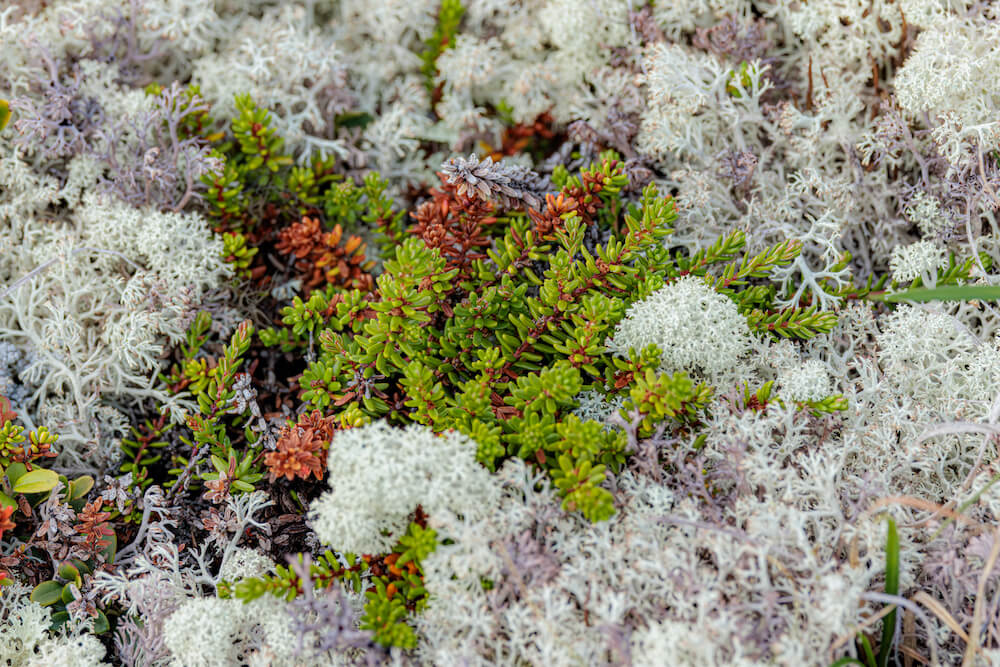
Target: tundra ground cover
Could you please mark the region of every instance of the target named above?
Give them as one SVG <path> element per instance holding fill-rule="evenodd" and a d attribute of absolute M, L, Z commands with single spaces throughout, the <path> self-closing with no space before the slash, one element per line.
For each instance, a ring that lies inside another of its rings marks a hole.
<path fill-rule="evenodd" d="M 1000 660 L 999 314 L 995 302 L 1000 176 L 998 9 L 973 0 L 875 0 L 869 3 L 774 0 L 420 0 L 22 2 L 0 9 L 0 665 L 693 664 L 994 664 Z"/>

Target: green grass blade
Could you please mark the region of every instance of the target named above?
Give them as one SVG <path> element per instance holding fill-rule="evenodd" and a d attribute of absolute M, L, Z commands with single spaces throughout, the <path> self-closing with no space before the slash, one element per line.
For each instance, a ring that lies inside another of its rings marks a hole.
<path fill-rule="evenodd" d="M 1000 286 L 988 285 L 954 285 L 935 288 L 916 288 L 893 294 L 883 296 L 884 300 L 888 302 L 895 302 L 910 301 L 915 302 L 948 301 L 995 300 L 1000 300 Z"/>
<path fill-rule="evenodd" d="M 860 638 L 867 662 L 868 667 L 876 667 L 877 665 L 876 659 L 869 640 L 864 634 L 860 634 Z"/>
<path fill-rule="evenodd" d="M 899 541 L 896 523 L 892 517 L 887 517 L 888 524 L 886 556 L 885 593 L 889 595 L 898 595 L 899 581 Z M 886 617 L 883 622 L 882 636 L 879 648 L 878 667 L 887 667 L 894 633 L 897 610 L 893 610 Z"/>
<path fill-rule="evenodd" d="M 864 663 L 857 659 L 852 657 L 843 657 L 832 663 L 829 667 L 842 667 L 845 665 L 849 665 L 853 664 L 862 665 L 862 667 L 867 667 Z"/>

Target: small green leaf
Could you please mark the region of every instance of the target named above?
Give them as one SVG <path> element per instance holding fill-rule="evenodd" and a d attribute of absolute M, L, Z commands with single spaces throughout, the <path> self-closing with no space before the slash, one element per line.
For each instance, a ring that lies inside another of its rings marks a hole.
<path fill-rule="evenodd" d="M 69 495 L 70 499 L 78 499 L 84 497 L 93 487 L 95 482 L 94 478 L 88 475 L 84 475 L 70 482 L 69 487 Z"/>
<path fill-rule="evenodd" d="M 62 593 L 63 586 L 55 581 L 49 580 L 42 583 L 35 587 L 30 595 L 29 599 L 43 606 L 48 606 L 54 604 L 59 601 Z"/>
<path fill-rule="evenodd" d="M 17 503 L 14 499 L 0 491 L 0 508 L 9 507 L 17 507 Z"/>
<path fill-rule="evenodd" d="M 59 483 L 59 475 L 53 471 L 44 469 L 36 469 L 21 476 L 13 485 L 14 492 L 28 494 L 49 491 Z"/>
<path fill-rule="evenodd" d="M 17 481 L 17 480 L 27 472 L 26 466 L 22 463 L 13 463 L 7 467 L 6 473 L 9 483 L 13 486 Z"/>
<path fill-rule="evenodd" d="M 108 631 L 110 627 L 109 621 L 106 616 L 102 611 L 98 610 L 97 613 L 97 617 L 94 619 L 93 634 L 101 634 Z"/>
<path fill-rule="evenodd" d="M 341 127 L 348 128 L 355 127 L 364 128 L 374 120 L 374 117 L 366 112 L 350 112 L 338 115 L 335 119 L 335 124 L 337 128 Z"/>
<path fill-rule="evenodd" d="M 107 563 L 113 563 L 117 552 L 117 537 L 115 533 L 113 533 L 106 538 L 108 543 L 102 551 L 102 555 Z"/>
<path fill-rule="evenodd" d="M 7 100 L 0 99 L 0 132 L 4 129 L 8 123 L 11 116 L 11 113 L 9 109 L 9 104 Z"/>
<path fill-rule="evenodd" d="M 220 457 L 213 454 L 210 458 L 213 466 L 218 472 L 219 474 L 223 475 L 227 474 L 228 470 L 228 464 Z"/>
<path fill-rule="evenodd" d="M 72 581 L 79 586 L 81 583 L 80 572 L 72 563 L 66 562 L 58 567 L 57 572 L 61 578 Z"/>

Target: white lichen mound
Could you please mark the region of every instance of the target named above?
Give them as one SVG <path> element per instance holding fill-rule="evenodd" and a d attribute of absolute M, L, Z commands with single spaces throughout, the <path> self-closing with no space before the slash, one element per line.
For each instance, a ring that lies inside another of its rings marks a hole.
<path fill-rule="evenodd" d="M 26 663 L 26 667 L 98 667 L 110 664 L 103 661 L 107 650 L 95 636 L 88 634 L 83 634 L 75 637 L 57 637 L 39 644 L 37 653 Z"/>
<path fill-rule="evenodd" d="M 925 284 L 932 287 L 936 282 L 937 270 L 946 266 L 945 250 L 933 241 L 920 241 L 906 246 L 897 246 L 892 252 L 890 259 L 890 268 L 893 279 L 900 283 L 908 283 L 922 276 Z"/>
<path fill-rule="evenodd" d="M 261 552 L 253 549 L 237 547 L 231 557 L 225 560 L 221 568 L 220 576 L 223 580 L 234 582 L 247 578 L 260 577 L 274 569 L 275 563 Z"/>
<path fill-rule="evenodd" d="M 980 120 L 998 101 L 995 78 L 1000 69 L 1000 53 L 995 49 L 996 40 L 1000 35 L 1000 29 L 990 22 L 974 22 L 954 16 L 936 22 L 920 33 L 912 53 L 898 73 L 894 82 L 900 106 L 915 116 L 928 111 L 952 111 L 959 114 L 970 123 Z"/>
<path fill-rule="evenodd" d="M 339 550 L 355 553 L 382 553 L 391 549 L 408 525 L 408 518 L 418 505 L 431 516 L 440 511 L 449 511 L 474 517 L 491 504 L 494 491 L 489 472 L 475 461 L 477 445 L 464 435 L 453 431 L 437 437 L 429 428 L 417 425 L 397 429 L 382 421 L 339 433 L 331 443 L 328 464 L 330 489 L 311 505 L 310 516 L 314 530 L 321 541 Z"/>
<path fill-rule="evenodd" d="M 667 372 L 686 370 L 712 375 L 722 373 L 732 368 L 749 349 L 751 342 L 751 334 L 745 317 L 740 314 L 735 303 L 723 295 L 716 292 L 698 278 L 689 275 L 655 292 L 643 300 L 632 305 L 606 344 L 610 352 L 626 357 L 630 349 L 640 350 L 651 344 L 656 344 L 662 352 L 662 369 Z"/>
<path fill-rule="evenodd" d="M 265 595 L 248 603 L 235 598 L 221 599 L 212 597 L 187 599 L 168 616 L 163 626 L 164 643 L 171 655 L 168 664 L 172 667 L 230 667 L 234 665 L 245 665 L 249 667 L 301 667 L 305 665 L 331 666 L 343 664 L 338 656 L 328 652 L 322 652 L 311 657 L 298 653 L 299 639 L 304 639 L 308 647 L 311 636 L 308 632 L 303 638 L 293 630 L 293 619 L 286 601 L 270 595 Z"/>
<path fill-rule="evenodd" d="M 234 601 L 215 598 L 188 599 L 165 621 L 163 629 L 164 642 L 173 656 L 171 665 L 191 667 L 227 667 L 232 664 L 234 645 L 239 638 L 243 623 L 242 605 L 233 605 Z"/>
<path fill-rule="evenodd" d="M 30 601 L 28 596 L 31 591 L 26 587 L 15 584 L 7 588 L 0 597 L 0 665 L 12 667 L 22 667 L 33 654 L 35 647 L 45 639 L 50 615 L 46 609 L 37 603 Z"/>
<path fill-rule="evenodd" d="M 818 359 L 809 359 L 800 365 L 791 367 L 787 369 L 779 375 L 779 390 L 783 398 L 795 401 L 818 401 L 831 395 L 831 384 L 826 363 Z"/>

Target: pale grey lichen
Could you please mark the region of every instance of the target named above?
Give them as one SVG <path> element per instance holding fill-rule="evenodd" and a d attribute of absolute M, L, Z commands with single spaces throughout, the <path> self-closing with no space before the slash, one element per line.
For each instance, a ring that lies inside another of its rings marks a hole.
<path fill-rule="evenodd" d="M 331 443 L 327 465 L 330 489 L 312 503 L 309 514 L 313 528 L 322 542 L 336 549 L 352 553 L 380 553 L 389 551 L 406 529 L 409 517 L 419 504 L 430 516 L 445 510 L 476 517 L 490 502 L 495 488 L 486 469 L 475 462 L 476 444 L 464 435 L 453 431 L 440 435 L 419 424 L 397 429 L 380 420 L 369 425 L 339 432 Z"/>
<path fill-rule="evenodd" d="M 663 369 L 671 372 L 682 370 L 700 372 L 710 375 L 724 372 L 732 368 L 749 349 L 751 333 L 746 320 L 732 300 L 716 292 L 701 279 L 691 276 L 677 280 L 631 306 L 606 343 L 608 350 L 625 357 L 630 349 L 638 351 L 651 344 L 659 345 Z"/>

